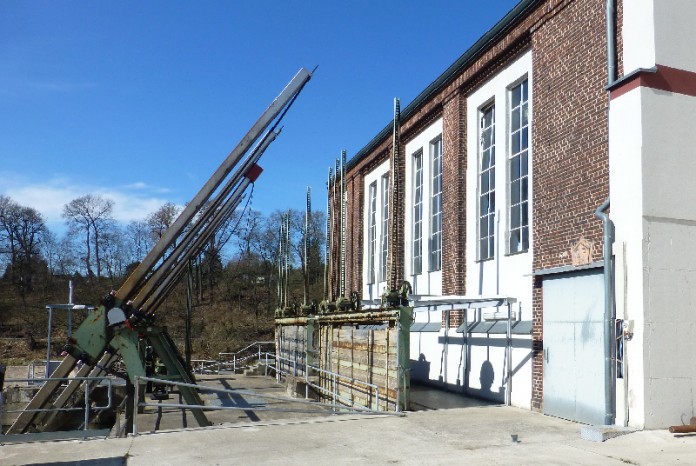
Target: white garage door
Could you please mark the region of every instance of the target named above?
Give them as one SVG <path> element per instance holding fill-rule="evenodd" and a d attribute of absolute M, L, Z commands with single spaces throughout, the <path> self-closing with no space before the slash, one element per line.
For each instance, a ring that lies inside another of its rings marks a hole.
<path fill-rule="evenodd" d="M 543 279 L 544 392 L 544 413 L 567 419 L 590 424 L 603 424 L 605 401 L 603 315 L 604 294 L 602 268 L 585 271 L 556 275 Z"/>

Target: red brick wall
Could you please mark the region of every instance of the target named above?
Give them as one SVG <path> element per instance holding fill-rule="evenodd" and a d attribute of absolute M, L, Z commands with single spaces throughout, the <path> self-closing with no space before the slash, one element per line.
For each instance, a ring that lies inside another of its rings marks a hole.
<path fill-rule="evenodd" d="M 571 265 L 570 248 L 582 237 L 594 243 L 593 261 L 602 260 L 602 222 L 594 216 L 595 209 L 608 197 L 608 95 L 604 88 L 607 83 L 605 0 L 577 0 L 569 3 L 537 27 L 532 34 L 533 54 L 533 220 L 534 270 Z M 533 315 L 533 407 L 540 410 L 543 405 L 543 335 L 542 282 L 537 282 L 534 292 Z"/>
<path fill-rule="evenodd" d="M 443 258 L 442 268 L 443 294 L 464 294 L 466 274 L 465 257 L 466 236 L 465 232 L 466 212 L 465 180 L 466 174 L 466 97 L 460 92 L 456 92 L 444 103 L 443 118 L 443 190 L 442 194 L 443 212 L 442 218 L 443 224 L 442 250 Z"/>
<path fill-rule="evenodd" d="M 466 273 L 465 260 L 465 176 L 467 160 L 466 147 L 466 95 L 531 46 L 533 59 L 533 119 L 532 124 L 533 226 L 534 269 L 540 269 L 570 265 L 570 248 L 581 236 L 594 242 L 594 260 L 602 260 L 602 225 L 593 213 L 608 195 L 608 97 L 604 88 L 607 78 L 606 65 L 605 0 L 547 0 L 512 28 L 500 40 L 485 51 L 467 68 L 445 85 L 402 123 L 402 145 L 406 143 L 439 116 L 443 116 L 443 294 L 464 294 Z M 355 164 L 349 173 L 350 187 L 348 242 L 349 290 L 362 288 L 363 211 L 364 201 L 363 177 L 387 158 L 390 152 L 391 137 L 387 137 L 376 146 L 372 152 Z M 533 291 L 533 409 L 543 408 L 543 337 L 542 280 L 537 279 Z M 622 2 L 618 1 L 618 69 L 622 73 L 621 42 Z M 403 259 L 403 231 L 399 258 Z"/>

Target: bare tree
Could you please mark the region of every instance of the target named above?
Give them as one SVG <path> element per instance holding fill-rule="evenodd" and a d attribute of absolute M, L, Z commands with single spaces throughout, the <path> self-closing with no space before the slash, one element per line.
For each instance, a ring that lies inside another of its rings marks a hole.
<path fill-rule="evenodd" d="M 37 210 L 19 205 L 7 197 L 3 196 L 0 200 L 0 229 L 2 233 L 2 252 L 8 255 L 8 268 L 7 272 L 14 284 L 18 286 L 22 295 L 32 290 L 33 277 L 40 258 L 41 244 L 47 232 L 43 217 Z"/>
<path fill-rule="evenodd" d="M 94 252 L 97 274 L 97 278 L 101 277 L 102 262 L 100 257 L 101 253 L 101 236 L 109 224 L 113 222 L 112 214 L 113 208 L 113 201 L 89 194 L 73 200 L 64 206 L 63 217 L 67 219 L 69 225 L 76 231 L 81 231 L 84 233 L 86 250 L 85 263 L 87 276 L 93 276 L 92 265 L 92 245 L 94 245 Z"/>
<path fill-rule="evenodd" d="M 163 236 L 165 231 L 171 226 L 178 216 L 179 208 L 171 202 L 167 202 L 154 212 L 148 216 L 146 222 L 150 230 L 150 232 L 154 241 L 158 241 Z"/>
<path fill-rule="evenodd" d="M 129 253 L 129 260 L 130 264 L 142 261 L 152 247 L 153 243 L 152 236 L 150 232 L 150 227 L 146 221 L 134 220 L 127 225 L 125 232 L 125 239 L 126 247 Z"/>

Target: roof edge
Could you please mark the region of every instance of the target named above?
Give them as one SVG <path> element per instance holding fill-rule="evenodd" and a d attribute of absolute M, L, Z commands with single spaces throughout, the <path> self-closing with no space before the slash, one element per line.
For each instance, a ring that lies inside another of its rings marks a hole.
<path fill-rule="evenodd" d="M 526 15 L 529 10 L 544 2 L 546 0 L 522 0 L 489 30 L 482 36 L 439 76 L 419 94 L 401 112 L 401 119 L 408 118 L 442 87 L 449 82 L 474 60 L 504 33 Z M 351 169 L 386 138 L 393 132 L 393 118 L 388 124 L 347 162 L 346 169 Z"/>

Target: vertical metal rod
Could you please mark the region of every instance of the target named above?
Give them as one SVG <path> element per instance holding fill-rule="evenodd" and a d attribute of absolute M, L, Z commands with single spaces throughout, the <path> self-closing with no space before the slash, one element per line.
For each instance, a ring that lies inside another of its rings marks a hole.
<path fill-rule="evenodd" d="M 49 379 L 50 375 L 51 344 L 52 324 L 52 307 L 48 306 L 48 324 L 47 347 L 47 356 L 45 370 L 45 377 Z"/>
<path fill-rule="evenodd" d="M 304 249 L 304 305 L 308 306 L 309 284 L 309 245 L 310 227 L 311 205 L 311 187 L 307 186 L 306 201 L 305 224 Z"/>
<path fill-rule="evenodd" d="M 333 408 L 333 412 L 335 415 L 336 411 L 336 406 L 337 402 L 336 397 L 337 399 L 336 379 L 336 375 L 332 370 L 332 382 Z"/>
<path fill-rule="evenodd" d="M 332 170 L 329 166 L 328 172 L 327 185 L 327 213 L 326 222 L 324 259 L 325 263 L 324 272 L 324 289 L 323 300 L 326 301 L 329 299 L 329 262 L 330 248 L 329 243 L 331 219 L 331 206 L 330 187 L 332 175 Z"/>
<path fill-rule="evenodd" d="M 134 393 L 133 408 L 133 420 L 132 427 L 133 425 L 133 430 L 132 434 L 134 437 L 138 435 L 137 423 L 137 419 L 138 407 L 140 395 L 140 376 L 136 376 L 135 379 Z"/>
<path fill-rule="evenodd" d="M 277 306 L 280 310 L 282 307 L 283 285 L 282 263 L 283 251 L 283 234 L 282 219 L 281 224 L 279 230 L 278 257 L 278 273 L 277 296 Z"/>
<path fill-rule="evenodd" d="M 396 367 L 397 373 L 397 381 L 395 407 L 395 412 L 401 412 L 401 397 L 402 385 L 404 381 L 402 378 L 401 353 L 400 345 L 401 339 L 401 318 L 400 316 L 396 323 L 396 334 L 397 338 L 396 347 L 396 353 L 397 363 Z M 428 315 L 431 313 L 428 309 Z M 387 410 L 388 408 L 388 401 L 387 403 Z M 387 398 L 388 400 L 388 393 Z"/>
<path fill-rule="evenodd" d="M 187 266 L 188 267 L 187 274 L 187 302 L 185 328 L 185 359 L 187 368 L 191 368 L 192 347 L 191 342 L 191 322 L 192 318 L 193 296 L 194 291 L 193 288 L 193 271 L 192 260 L 189 258 Z"/>
<path fill-rule="evenodd" d="M 87 431 L 89 426 L 89 393 L 90 383 L 88 382 L 86 383 L 85 384 L 85 392 L 84 399 L 85 403 L 84 422 L 84 431 Z"/>
<path fill-rule="evenodd" d="M 286 217 L 285 244 L 286 242 L 285 251 L 285 307 L 287 308 L 289 304 L 288 301 L 289 289 L 289 277 L 290 247 L 290 217 L 291 213 L 289 211 Z"/>
<path fill-rule="evenodd" d="M 338 199 L 337 186 L 340 170 L 340 162 L 337 158 L 335 162 L 335 167 L 333 189 L 333 197 L 334 213 L 332 225 L 332 254 L 336 254 L 332 261 L 332 266 L 336 266 L 336 268 L 333 272 L 334 277 L 331 278 L 336 285 L 335 289 L 332 285 L 332 293 L 331 300 L 335 300 L 337 296 L 340 296 L 340 271 L 340 255 L 337 250 L 340 246 L 340 233 L 340 205 Z"/>
<path fill-rule="evenodd" d="M 397 260 L 397 250 L 399 245 L 398 236 L 399 231 L 397 223 L 398 219 L 397 205 L 400 205 L 398 194 L 398 184 L 400 177 L 398 169 L 400 165 L 400 100 L 395 97 L 394 102 L 393 136 L 392 147 L 391 188 L 389 206 L 389 238 L 390 242 L 387 246 L 389 277 L 388 290 L 394 290 L 398 287 Z"/>
<path fill-rule="evenodd" d="M 340 285 L 340 295 L 343 297 L 347 296 L 346 289 L 346 219 L 347 211 L 345 175 L 346 171 L 346 150 L 342 150 L 341 155 L 341 171 L 340 200 L 341 204 L 340 235 L 341 252 Z"/>
<path fill-rule="evenodd" d="M 507 362 L 506 387 L 506 406 L 511 406 L 512 374 L 512 339 L 511 335 L 512 321 L 512 304 L 508 302 L 507 307 L 508 314 L 507 318 L 506 341 Z"/>

